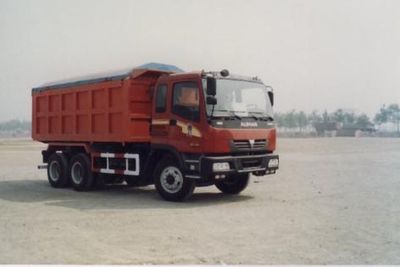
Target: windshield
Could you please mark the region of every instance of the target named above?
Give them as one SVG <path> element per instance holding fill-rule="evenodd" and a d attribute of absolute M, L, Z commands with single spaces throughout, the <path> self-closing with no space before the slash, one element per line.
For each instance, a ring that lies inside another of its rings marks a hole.
<path fill-rule="evenodd" d="M 242 117 L 252 116 L 263 117 L 267 117 L 272 119 L 273 113 L 270 101 L 268 95 L 268 90 L 265 85 L 258 83 L 246 81 L 223 79 L 217 79 L 216 94 L 217 103 L 214 107 L 213 116 L 222 116 L 231 115 Z M 207 115 L 211 115 L 212 105 L 207 105 Z M 203 83 L 203 87 L 205 91 L 206 83 L 204 78 Z"/>

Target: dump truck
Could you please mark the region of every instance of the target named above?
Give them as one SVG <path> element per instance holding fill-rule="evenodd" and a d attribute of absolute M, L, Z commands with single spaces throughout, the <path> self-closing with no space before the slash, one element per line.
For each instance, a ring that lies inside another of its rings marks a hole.
<path fill-rule="evenodd" d="M 32 139 L 48 145 L 42 152 L 43 165 L 38 166 L 47 169 L 48 182 L 56 189 L 71 186 L 78 191 L 91 190 L 99 184 L 125 183 L 130 186 L 145 186 L 153 184 L 163 199 L 170 201 L 183 201 L 193 193 L 195 187 L 215 185 L 222 192 L 228 194 L 238 194 L 248 186 L 250 175 L 262 176 L 275 173 L 279 166 L 279 156 L 273 153 L 276 147 L 276 133 L 272 108 L 274 101 L 273 89 L 256 77 L 232 75 L 228 70 L 184 72 L 174 66 L 159 64 L 152 64 L 122 72 L 47 84 L 32 89 Z"/>

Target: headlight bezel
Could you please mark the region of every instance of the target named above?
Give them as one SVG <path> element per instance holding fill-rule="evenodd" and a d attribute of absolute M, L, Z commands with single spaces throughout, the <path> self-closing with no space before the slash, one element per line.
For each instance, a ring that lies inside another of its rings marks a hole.
<path fill-rule="evenodd" d="M 221 172 L 228 171 L 230 170 L 230 166 L 229 162 L 214 162 L 212 166 L 213 173 L 214 172 Z"/>
<path fill-rule="evenodd" d="M 278 168 L 279 166 L 279 159 L 277 158 L 273 158 L 272 160 L 271 158 L 268 162 L 268 168 Z"/>

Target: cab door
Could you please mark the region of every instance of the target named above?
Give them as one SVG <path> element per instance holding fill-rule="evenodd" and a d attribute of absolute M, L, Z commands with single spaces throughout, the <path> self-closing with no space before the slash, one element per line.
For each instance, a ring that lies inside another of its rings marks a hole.
<path fill-rule="evenodd" d="M 167 145 L 175 149 L 180 152 L 198 153 L 202 152 L 201 144 L 202 138 L 201 125 L 201 121 L 204 120 L 203 116 L 204 111 L 202 103 L 201 85 L 195 80 L 182 80 L 174 81 L 167 79 L 161 79 L 155 88 L 153 100 L 153 105 L 151 126 L 150 130 L 152 138 L 152 144 L 164 146 Z"/>
<path fill-rule="evenodd" d="M 204 112 L 201 104 L 202 102 L 201 86 L 197 80 L 184 80 L 182 81 L 176 81 L 171 83 L 170 101 L 171 113 L 171 119 L 169 125 L 169 139 L 170 145 L 174 146 L 179 152 L 202 153 L 201 143 L 202 139 L 201 125 L 202 115 Z"/>

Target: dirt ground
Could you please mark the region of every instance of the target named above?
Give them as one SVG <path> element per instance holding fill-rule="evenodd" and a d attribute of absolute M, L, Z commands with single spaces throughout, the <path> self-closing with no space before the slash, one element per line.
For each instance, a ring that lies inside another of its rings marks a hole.
<path fill-rule="evenodd" d="M 253 177 L 249 186 L 240 196 L 225 196 L 214 187 L 197 188 L 193 197 L 186 203 L 169 203 L 161 200 L 153 186 L 142 188 L 128 188 L 124 186 L 116 186 L 92 192 L 79 193 L 69 189 L 54 189 L 48 185 L 45 170 L 36 170 L 36 165 L 40 164 L 40 144 L 24 140 L 0 140 L 0 263 L 125 264 L 143 264 L 147 263 L 168 264 L 241 264 L 400 264 L 400 139 L 348 138 L 327 138 L 323 139 L 279 139 L 278 143 L 281 160 L 281 168 L 278 174 L 262 177 Z"/>

